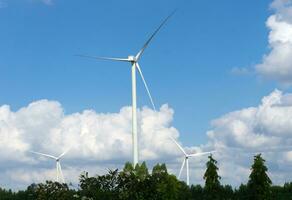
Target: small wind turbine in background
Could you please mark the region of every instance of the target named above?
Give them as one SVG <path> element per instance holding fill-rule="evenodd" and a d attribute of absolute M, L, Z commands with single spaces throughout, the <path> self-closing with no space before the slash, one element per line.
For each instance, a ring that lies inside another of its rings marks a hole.
<path fill-rule="evenodd" d="M 56 161 L 56 181 L 61 183 L 65 183 L 64 177 L 62 171 L 61 165 L 60 163 L 60 159 L 70 150 L 68 149 L 65 151 L 57 157 L 52 155 L 42 153 L 33 151 L 29 151 L 32 153 L 46 157 L 52 159 Z"/>
<path fill-rule="evenodd" d="M 136 69 L 137 69 L 141 77 L 149 97 L 154 110 L 156 111 L 156 109 L 149 89 L 142 72 L 138 62 L 146 48 L 154 37 L 162 27 L 176 11 L 175 9 L 168 17 L 167 15 L 167 17 L 154 32 L 146 42 L 141 49 L 136 55 L 136 56 L 131 55 L 126 58 L 103 57 L 90 56 L 86 55 L 76 55 L 78 56 L 96 59 L 103 60 L 126 62 L 130 63 L 132 67 L 132 120 L 132 132 L 133 154 L 133 165 L 136 166 L 136 165 L 139 161 L 138 154 L 138 145 L 137 124 L 137 106 L 136 85 Z"/>
<path fill-rule="evenodd" d="M 170 137 L 170 138 L 176 145 L 181 151 L 182 152 L 184 157 L 180 170 L 179 174 L 178 179 L 180 179 L 181 174 L 185 164 L 186 164 L 187 180 L 187 185 L 189 185 L 189 158 L 191 157 L 195 157 L 203 155 L 210 154 L 214 152 L 215 152 L 217 151 L 204 152 L 191 154 L 187 154 L 183 148 L 182 147 L 174 138 Z"/>

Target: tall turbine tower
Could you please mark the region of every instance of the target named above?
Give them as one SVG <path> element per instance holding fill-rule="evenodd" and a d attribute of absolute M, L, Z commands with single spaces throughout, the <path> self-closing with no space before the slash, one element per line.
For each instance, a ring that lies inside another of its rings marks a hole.
<path fill-rule="evenodd" d="M 131 55 L 126 58 L 103 57 L 90 56 L 86 55 L 76 55 L 78 56 L 96 59 L 103 60 L 105 60 L 127 62 L 131 64 L 132 87 L 132 133 L 133 155 L 133 162 L 134 168 L 139 161 L 138 154 L 138 144 L 137 123 L 137 106 L 136 85 L 136 69 L 137 69 L 141 77 L 149 97 L 154 110 L 156 111 L 156 109 L 149 89 L 144 77 L 141 69 L 138 63 L 138 62 L 146 48 L 154 37 L 162 27 L 169 19 L 175 12 L 174 10 L 170 15 L 165 18 L 160 25 L 154 32 L 146 42 L 141 49 L 136 55 L 136 56 Z"/>
<path fill-rule="evenodd" d="M 217 151 L 204 152 L 191 154 L 187 154 L 183 148 L 182 147 L 174 138 L 170 137 L 170 138 L 176 145 L 181 151 L 184 155 L 183 155 L 184 157 L 180 170 L 179 174 L 178 179 L 180 179 L 181 174 L 185 164 L 186 164 L 187 181 L 187 185 L 189 185 L 189 158 L 191 157 L 195 157 L 203 155 L 210 154 L 214 152 L 215 152 Z"/>
<path fill-rule="evenodd" d="M 32 153 L 46 157 L 52 159 L 56 161 L 56 182 L 65 183 L 64 177 L 62 172 L 61 163 L 60 165 L 60 160 L 69 150 L 69 149 L 65 151 L 57 157 L 52 155 L 42 153 L 33 151 L 29 151 Z"/>

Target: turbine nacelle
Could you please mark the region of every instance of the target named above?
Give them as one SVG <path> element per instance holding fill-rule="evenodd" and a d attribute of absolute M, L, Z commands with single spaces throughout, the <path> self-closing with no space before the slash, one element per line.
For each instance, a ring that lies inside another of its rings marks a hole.
<path fill-rule="evenodd" d="M 135 56 L 131 55 L 129 55 L 128 58 L 129 61 L 132 62 L 137 62 L 137 60 Z"/>

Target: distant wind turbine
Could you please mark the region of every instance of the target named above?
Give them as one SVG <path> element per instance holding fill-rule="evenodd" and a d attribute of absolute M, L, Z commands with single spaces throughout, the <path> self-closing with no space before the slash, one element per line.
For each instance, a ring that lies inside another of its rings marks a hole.
<path fill-rule="evenodd" d="M 181 166 L 179 174 L 178 179 L 180 179 L 181 174 L 185 164 L 186 163 L 187 180 L 187 185 L 189 185 L 189 162 L 188 162 L 190 157 L 195 157 L 203 155 L 210 154 L 214 152 L 215 152 L 217 151 L 204 152 L 191 154 L 187 154 L 183 148 L 182 147 L 174 138 L 170 137 L 170 138 L 176 145 L 181 151 L 184 155 L 184 159 Z"/>
<path fill-rule="evenodd" d="M 32 153 L 46 157 L 52 159 L 56 161 L 56 181 L 61 183 L 65 183 L 64 177 L 62 171 L 61 165 L 60 163 L 60 159 L 70 150 L 68 149 L 65 151 L 57 157 L 52 155 L 42 153 L 33 151 L 29 151 Z"/>
<path fill-rule="evenodd" d="M 142 55 L 145 50 L 151 41 L 158 32 L 169 19 L 176 11 L 175 9 L 168 17 L 164 19 L 160 25 L 154 32 L 146 42 L 141 49 L 136 55 L 136 56 L 131 55 L 126 58 L 104 57 L 100 57 L 85 55 L 76 55 L 78 56 L 96 59 L 103 60 L 117 61 L 126 62 L 130 63 L 132 67 L 131 76 L 132 74 L 132 133 L 133 155 L 133 165 L 136 166 L 136 165 L 139 161 L 138 154 L 138 145 L 137 124 L 137 106 L 136 85 L 136 69 L 137 69 L 141 77 L 149 97 L 154 110 L 155 111 L 157 110 L 156 109 L 149 89 L 144 77 L 141 69 L 138 63 L 138 62 Z"/>

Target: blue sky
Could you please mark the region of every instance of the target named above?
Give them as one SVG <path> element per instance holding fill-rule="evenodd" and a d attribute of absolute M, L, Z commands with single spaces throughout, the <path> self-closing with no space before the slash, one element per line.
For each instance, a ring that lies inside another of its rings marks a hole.
<path fill-rule="evenodd" d="M 156 36 L 145 52 L 140 63 L 157 107 L 163 107 L 156 113 L 144 107 L 139 114 L 140 133 L 139 135 L 141 160 L 145 160 L 149 163 L 166 162 L 171 173 L 177 174 L 180 167 L 180 153 L 169 139 L 169 134 L 181 142 L 188 152 L 215 150 L 223 182 L 237 186 L 248 179 L 252 154 L 229 151 L 221 152 L 223 147 L 235 147 L 246 152 L 264 152 L 269 147 L 276 149 L 273 153 L 263 154 L 267 161 L 273 182 L 279 185 L 292 178 L 290 171 L 292 164 L 292 151 L 281 152 L 277 147 L 292 147 L 292 89 L 292 0 L 255 1 L 249 0 L 241 1 L 223 0 L 219 1 L 191 0 L 177 1 L 136 1 L 130 0 L 114 1 L 14 0 L 0 0 L 0 92 L 0 164 L 2 168 L 0 174 L 0 186 L 22 187 L 34 181 L 41 181 L 55 178 L 53 165 L 45 160 L 27 153 L 32 150 L 59 155 L 65 148 L 72 147 L 63 163 L 65 177 L 72 178 L 76 181 L 80 173 L 85 170 L 94 173 L 103 173 L 105 169 L 120 167 L 127 160 L 131 160 L 131 101 L 131 79 L 130 66 L 126 63 L 116 63 L 86 59 L 74 56 L 76 54 L 87 54 L 95 56 L 108 56 L 125 57 L 138 52 L 144 43 L 165 17 L 177 7 L 178 11 Z M 206 157 L 191 161 L 191 183 L 204 183 L 202 178 Z M 151 105 L 141 79 L 138 77 L 138 104 L 140 108 Z M 96 111 L 83 111 L 89 109 Z"/>
<path fill-rule="evenodd" d="M 77 112 L 89 107 L 99 112 L 117 112 L 123 105 L 130 105 L 130 69 L 127 64 L 123 64 L 83 59 L 72 55 L 82 53 L 104 56 L 125 56 L 136 53 L 163 18 L 175 8 L 179 8 L 178 12 L 161 31 L 149 46 L 140 62 L 157 106 L 167 103 L 175 110 L 174 125 L 180 130 L 182 141 L 188 145 L 207 142 L 205 133 L 209 128 L 211 120 L 227 112 L 243 107 L 256 105 L 262 97 L 272 91 L 275 87 L 273 83 L 260 81 L 254 74 L 239 76 L 231 73 L 233 67 L 247 67 L 251 69 L 261 60 L 263 54 L 268 51 L 267 43 L 268 31 L 264 23 L 270 14 L 269 5 L 270 1 L 239 1 L 225 0 L 212 2 L 200 0 L 192 1 L 120 1 L 56 1 L 49 5 L 36 1 L 6 1 L 7 8 L 0 10 L 1 37 L 0 56 L 0 68 L 1 72 L 0 87 L 1 93 L 0 104 L 8 104 L 15 110 L 35 100 L 42 99 L 56 100 L 61 102 L 67 113 Z M 138 84 L 138 106 L 150 105 L 140 79 Z"/>

